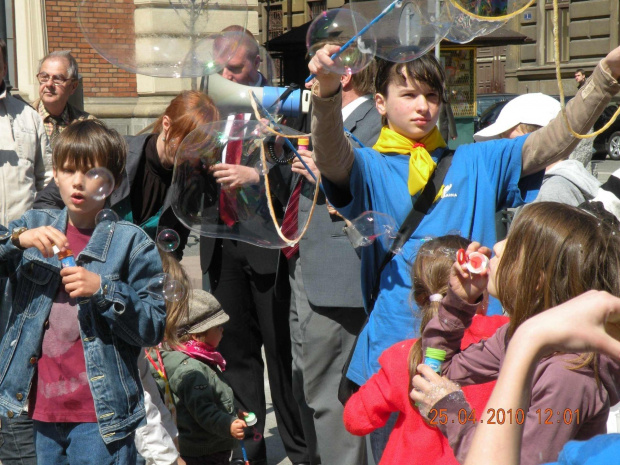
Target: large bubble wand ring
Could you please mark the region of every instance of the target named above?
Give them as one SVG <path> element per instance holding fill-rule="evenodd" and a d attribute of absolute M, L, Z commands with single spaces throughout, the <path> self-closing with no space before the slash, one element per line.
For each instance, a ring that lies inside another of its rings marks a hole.
<path fill-rule="evenodd" d="M 334 60 L 338 57 L 353 44 L 366 32 L 375 24 L 389 13 L 396 7 L 402 4 L 403 0 L 394 0 L 372 20 L 356 34 L 343 45 L 341 47 L 339 51 L 334 53 L 330 58 Z M 315 74 L 311 74 L 305 81 L 307 83 L 313 80 L 316 76 Z"/>

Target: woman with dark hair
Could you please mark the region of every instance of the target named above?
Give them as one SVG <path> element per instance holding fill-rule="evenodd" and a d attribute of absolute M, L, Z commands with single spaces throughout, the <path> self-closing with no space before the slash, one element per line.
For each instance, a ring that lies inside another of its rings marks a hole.
<path fill-rule="evenodd" d="M 187 240 L 188 230 L 181 225 L 173 214 L 168 193 L 172 180 L 174 161 L 177 149 L 185 137 L 196 128 L 219 119 L 219 111 L 211 99 L 204 93 L 197 91 L 184 91 L 173 99 L 165 111 L 154 124 L 153 133 L 125 137 L 128 147 L 127 166 L 121 183 L 109 198 L 109 207 L 117 213 L 119 217 L 141 226 L 153 238 L 157 235 L 158 224 L 176 230 L 179 234 L 182 241 L 177 253 L 179 256 Z M 64 207 L 57 185 L 53 181 L 36 196 L 34 209 L 59 209 Z"/>

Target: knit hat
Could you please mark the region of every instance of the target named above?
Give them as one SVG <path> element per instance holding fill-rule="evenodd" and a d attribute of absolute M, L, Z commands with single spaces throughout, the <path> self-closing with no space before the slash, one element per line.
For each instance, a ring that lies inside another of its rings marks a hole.
<path fill-rule="evenodd" d="M 179 330 L 179 335 L 203 333 L 209 329 L 225 323 L 229 321 L 229 317 L 222 308 L 220 304 L 213 295 L 203 290 L 198 289 L 192 291 L 189 298 L 189 309 L 187 317 L 182 320 L 182 325 Z"/>
<path fill-rule="evenodd" d="M 474 134 L 473 138 L 477 142 L 500 138 L 501 134 L 519 124 L 531 124 L 543 127 L 547 125 L 551 120 L 557 116 L 561 109 L 559 101 L 552 97 L 541 93 L 532 93 L 518 96 L 506 104 L 497 118 L 496 122 Z"/>

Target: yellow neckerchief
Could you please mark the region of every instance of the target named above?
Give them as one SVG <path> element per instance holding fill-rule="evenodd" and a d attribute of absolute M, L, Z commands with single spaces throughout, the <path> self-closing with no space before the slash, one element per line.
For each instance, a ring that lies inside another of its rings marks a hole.
<path fill-rule="evenodd" d="M 381 153 L 387 153 L 410 154 L 408 182 L 408 189 L 411 196 L 415 195 L 425 187 L 436 166 L 429 153 L 438 148 L 446 147 L 447 145 L 443 139 L 437 127 L 436 127 L 419 141 L 413 141 L 391 129 L 384 125 L 381 131 L 380 136 L 373 149 Z"/>

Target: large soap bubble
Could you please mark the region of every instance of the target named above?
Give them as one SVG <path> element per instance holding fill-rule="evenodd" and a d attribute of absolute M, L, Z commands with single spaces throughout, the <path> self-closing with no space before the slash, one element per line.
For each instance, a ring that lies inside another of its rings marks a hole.
<path fill-rule="evenodd" d="M 397 3 L 391 11 L 371 27 L 377 39 L 377 45 L 376 56 L 394 62 L 405 62 L 410 61 L 424 54 L 440 42 L 450 28 L 451 19 L 447 5 L 443 2 L 423 0 L 404 0 Z M 351 2 L 350 8 L 367 18 L 371 19 L 376 17 L 394 2 L 390 0 L 384 0 L 370 1 L 358 0 Z"/>
<path fill-rule="evenodd" d="M 269 248 L 280 248 L 290 244 L 278 234 L 272 218 L 266 190 L 266 181 L 270 184 L 273 204 L 286 203 L 287 199 L 277 195 L 282 192 L 289 193 L 289 187 L 282 176 L 291 168 L 275 162 L 286 158 L 279 139 L 277 142 L 261 121 L 238 119 L 220 121 L 201 126 L 189 134 L 180 145 L 176 156 L 172 185 L 173 210 L 178 219 L 189 229 L 204 236 L 234 239 Z M 228 180 L 243 179 L 241 183 L 223 187 L 216 178 Z M 279 131 L 291 135 L 297 135 L 301 133 L 281 125 Z M 315 187 L 309 185 L 307 190 L 302 190 L 302 195 L 313 198 Z M 264 170 L 260 162 L 263 149 L 267 164 Z M 299 232 L 286 239 L 295 240 Z M 267 180 L 263 174 L 268 171 Z"/>
<path fill-rule="evenodd" d="M 494 31 L 505 24 L 505 21 L 487 21 L 474 18 L 451 4 L 449 6 L 452 19 L 452 24 L 445 38 L 451 42 L 463 44 L 470 42 L 476 37 L 486 35 Z"/>
<path fill-rule="evenodd" d="M 334 9 L 329 11 L 323 12 L 316 17 L 309 27 L 306 38 L 306 46 L 311 57 L 326 44 L 344 45 L 361 31 L 369 23 L 365 17 L 353 11 L 346 9 Z M 334 67 L 330 70 L 339 74 L 354 74 L 369 65 L 374 58 L 376 47 L 375 28 L 371 27 L 368 31 L 357 38 L 334 60 Z"/>
<path fill-rule="evenodd" d="M 247 21 L 247 0 L 227 0 L 225 10 L 217 0 L 171 0 L 167 2 L 119 2 L 115 0 L 82 0 L 78 10 L 78 18 L 81 30 L 88 42 L 101 56 L 114 65 L 131 72 L 157 77 L 196 77 L 219 72 L 235 52 L 244 36 L 243 32 L 219 33 L 222 29 L 233 24 L 227 21 L 234 20 L 235 24 L 244 28 Z"/>
<path fill-rule="evenodd" d="M 448 0 L 452 5 L 461 11 L 477 19 L 501 20 L 504 21 L 520 13 L 533 4 L 535 0 Z"/>
<path fill-rule="evenodd" d="M 110 171 L 103 167 L 96 167 L 91 169 L 85 174 L 84 187 L 87 196 L 91 197 L 95 200 L 103 200 L 113 192 L 115 185 L 114 177 Z"/>

